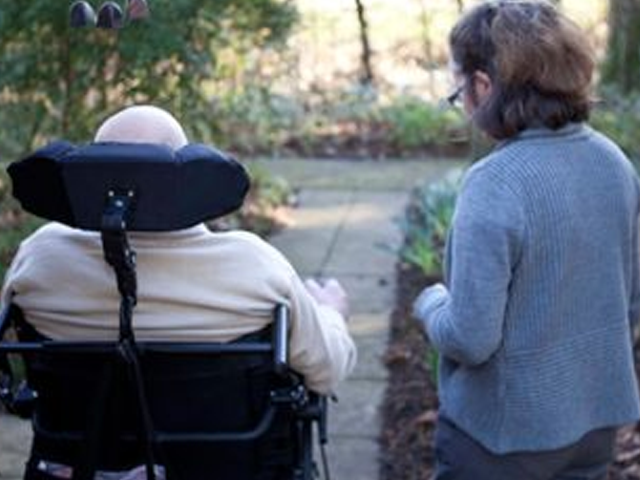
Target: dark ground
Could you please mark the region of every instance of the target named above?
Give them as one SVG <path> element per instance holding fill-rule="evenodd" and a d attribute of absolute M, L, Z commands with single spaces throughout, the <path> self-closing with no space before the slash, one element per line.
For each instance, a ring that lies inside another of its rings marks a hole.
<path fill-rule="evenodd" d="M 429 281 L 415 268 L 400 263 L 397 268 L 396 308 L 392 313 L 390 338 L 385 358 L 389 374 L 389 382 L 382 408 L 383 423 L 380 441 L 381 445 L 380 480 L 428 480 L 432 474 L 433 456 L 431 447 L 438 403 L 428 359 L 430 348 L 417 324 L 411 317 L 411 305 L 418 293 Z M 610 472 L 610 480 L 640 480 L 640 424 L 626 428 L 619 433 L 617 459 Z M 636 361 L 636 370 L 640 376 L 640 361 Z"/>

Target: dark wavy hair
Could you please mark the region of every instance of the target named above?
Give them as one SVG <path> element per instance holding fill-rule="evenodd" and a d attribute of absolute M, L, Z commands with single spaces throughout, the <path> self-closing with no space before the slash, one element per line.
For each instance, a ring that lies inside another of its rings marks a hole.
<path fill-rule="evenodd" d="M 453 60 L 461 70 L 468 92 L 475 104 L 475 91 L 472 87 L 474 72 L 484 71 L 493 82 L 490 97 L 476 107 L 473 118 L 478 127 L 494 138 L 501 139 L 508 138 L 527 128 L 544 126 L 555 130 L 571 122 L 586 121 L 589 117 L 592 103 L 591 86 L 595 62 L 593 52 L 585 33 L 551 4 L 541 0 L 507 0 L 487 2 L 473 8 L 460 19 L 451 32 L 449 40 Z"/>

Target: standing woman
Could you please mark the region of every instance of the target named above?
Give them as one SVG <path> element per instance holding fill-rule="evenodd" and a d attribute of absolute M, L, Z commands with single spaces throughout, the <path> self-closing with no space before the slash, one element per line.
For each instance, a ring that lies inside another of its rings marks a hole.
<path fill-rule="evenodd" d="M 413 308 L 442 359 L 440 375 L 440 411 L 436 434 L 437 480 L 602 480 L 612 459 L 616 427 L 640 419 L 639 401 L 632 347 L 633 328 L 640 314 L 640 284 L 638 254 L 639 181 L 631 164 L 615 143 L 587 126 L 594 61 L 585 33 L 549 3 L 533 0 L 486 2 L 464 14 L 450 34 L 453 74 L 466 112 L 475 125 L 499 143 L 492 152 L 468 171 L 458 200 L 447 247 L 446 287 L 441 284 L 424 289 Z"/>

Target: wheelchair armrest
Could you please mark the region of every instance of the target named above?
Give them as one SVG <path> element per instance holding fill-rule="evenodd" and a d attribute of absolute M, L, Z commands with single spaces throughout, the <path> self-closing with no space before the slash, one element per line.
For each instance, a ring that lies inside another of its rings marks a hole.
<path fill-rule="evenodd" d="M 289 371 L 288 360 L 288 344 L 289 312 L 287 307 L 282 304 L 278 304 L 274 309 L 274 323 L 272 343 L 274 350 L 274 369 L 276 373 L 281 376 L 285 376 Z"/>

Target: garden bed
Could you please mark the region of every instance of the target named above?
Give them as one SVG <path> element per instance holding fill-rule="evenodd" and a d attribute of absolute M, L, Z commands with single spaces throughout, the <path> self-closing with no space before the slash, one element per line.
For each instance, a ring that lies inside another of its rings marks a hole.
<path fill-rule="evenodd" d="M 432 474 L 434 461 L 432 443 L 438 403 L 433 374 L 428 360 L 430 348 L 419 326 L 411 317 L 411 305 L 418 293 L 429 281 L 418 268 L 400 262 L 396 269 L 397 281 L 396 306 L 392 313 L 390 337 L 385 357 L 385 361 L 389 372 L 389 381 L 382 408 L 382 419 L 380 469 L 380 480 L 429 480 Z M 611 470 L 609 480 L 640 480 L 640 424 L 623 429 L 619 434 L 617 458 Z M 636 360 L 636 370 L 640 376 L 640 361 Z"/>

